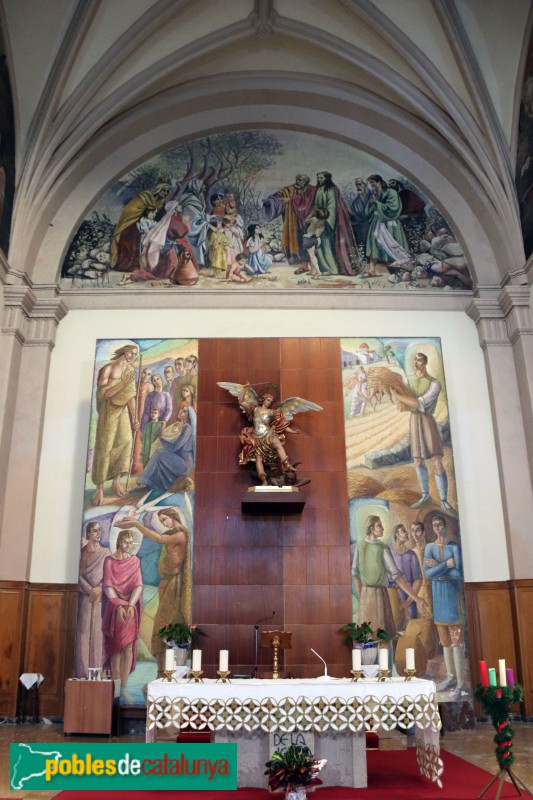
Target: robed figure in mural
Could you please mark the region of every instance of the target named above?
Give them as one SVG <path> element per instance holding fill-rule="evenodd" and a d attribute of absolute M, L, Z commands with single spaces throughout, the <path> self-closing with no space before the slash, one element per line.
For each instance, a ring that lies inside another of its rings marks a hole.
<path fill-rule="evenodd" d="M 277 395 L 277 388 L 270 384 L 266 384 L 269 388 L 262 396 L 258 396 L 250 383 L 240 384 L 220 381 L 217 385 L 228 391 L 237 398 L 242 411 L 253 425 L 243 428 L 239 437 L 242 448 L 239 458 L 239 464 L 244 465 L 250 462 L 255 462 L 257 472 L 262 485 L 269 485 L 265 467 L 276 462 L 283 473 L 296 472 L 296 468 L 290 462 L 285 447 L 285 433 L 299 433 L 298 429 L 291 428 L 291 423 L 295 414 L 310 410 L 321 411 L 323 407 L 299 397 L 291 397 L 281 402 L 277 409 L 273 408 Z"/>
<path fill-rule="evenodd" d="M 79 567 L 78 592 L 78 607 L 75 675 L 80 678 L 87 678 L 89 668 L 101 668 L 103 660 L 102 603 L 104 562 L 111 554 L 110 550 L 100 544 L 101 536 L 101 527 L 97 521 L 91 521 L 86 524 L 86 538 L 82 543 Z"/>

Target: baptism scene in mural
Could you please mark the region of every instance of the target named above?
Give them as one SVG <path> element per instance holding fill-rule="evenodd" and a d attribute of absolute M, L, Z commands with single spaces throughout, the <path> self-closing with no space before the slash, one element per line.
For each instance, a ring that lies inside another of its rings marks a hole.
<path fill-rule="evenodd" d="M 119 287 L 125 291 L 153 287 L 241 290 L 252 289 L 331 288 L 377 290 L 469 290 L 473 285 L 465 255 L 448 222 L 423 192 L 399 171 L 349 145 L 307 133 L 289 131 L 249 130 L 213 135 L 174 147 L 150 159 L 116 181 L 89 211 L 74 236 L 62 265 L 61 288 L 66 289 Z"/>
<path fill-rule="evenodd" d="M 143 686 L 155 677 L 167 645 L 158 632 L 170 622 L 190 623 L 196 427 L 196 399 L 198 376 L 198 344 L 196 340 L 144 340 L 118 339 L 97 341 L 81 537 L 75 677 L 87 677 L 90 669 L 99 669 L 121 681 L 121 700 L 127 703 L 144 703 Z"/>
<path fill-rule="evenodd" d="M 400 675 L 404 673 L 406 648 L 415 648 L 418 675 L 435 680 L 441 701 L 471 701 L 468 666 L 460 532 L 447 400 L 440 339 L 349 338 L 341 340 L 345 430 L 350 525 L 353 622 L 369 622 L 374 632 L 383 628 L 391 638 L 394 663 Z"/>

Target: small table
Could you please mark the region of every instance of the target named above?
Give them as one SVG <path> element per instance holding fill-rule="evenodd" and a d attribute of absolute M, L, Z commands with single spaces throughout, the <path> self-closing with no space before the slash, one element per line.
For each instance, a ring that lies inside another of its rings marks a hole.
<path fill-rule="evenodd" d="M 146 741 L 155 742 L 158 729 L 188 725 L 192 730 L 213 730 L 217 741 L 238 741 L 240 748 L 238 785 L 265 786 L 264 764 L 270 756 L 269 734 L 276 732 L 314 732 L 316 738 L 314 753 L 317 758 L 330 758 L 333 753 L 343 751 L 343 760 L 352 762 L 344 776 L 335 773 L 335 785 L 367 786 L 365 740 L 364 731 L 382 728 L 389 731 L 399 725 L 405 728 L 415 727 L 418 761 L 421 773 L 440 787 L 443 764 L 440 758 L 439 732 L 441 727 L 434 682 L 425 680 L 394 679 L 380 682 L 367 679 L 353 682 L 348 679 L 312 680 L 233 680 L 227 684 L 208 679 L 201 683 L 181 681 L 170 683 L 157 680 L 148 684 L 147 701 Z M 243 747 L 256 749 L 247 753 L 246 760 L 256 766 L 258 782 L 252 782 L 249 772 L 243 773 Z M 326 785 L 332 785 L 333 771 L 329 768 L 321 775 Z"/>
<path fill-rule="evenodd" d="M 113 715 L 115 688 L 114 680 L 106 680 L 96 681 L 67 679 L 65 683 L 64 734 L 97 734 L 111 736 L 113 731 Z"/>

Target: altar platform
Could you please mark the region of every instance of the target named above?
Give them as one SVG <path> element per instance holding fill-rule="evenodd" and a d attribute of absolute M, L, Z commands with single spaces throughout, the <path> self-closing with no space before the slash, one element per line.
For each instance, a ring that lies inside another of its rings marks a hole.
<path fill-rule="evenodd" d="M 305 679 L 277 680 L 234 680 L 225 684 L 207 678 L 202 684 L 180 680 L 171 683 L 158 680 L 148 684 L 147 700 L 146 742 L 157 741 L 157 731 L 166 728 L 214 731 L 215 742 L 238 742 L 238 786 L 265 786 L 264 765 L 274 750 L 295 741 L 308 744 L 317 758 L 328 758 L 328 763 L 321 776 L 325 785 L 349 786 L 360 788 L 367 787 L 365 731 L 390 730 L 398 726 L 415 729 L 418 765 L 423 775 L 440 786 L 443 766 L 440 756 L 439 732 L 441 727 L 434 682 L 425 680 L 393 678 L 383 682 L 366 679 L 357 681 L 333 678 L 327 681 Z"/>

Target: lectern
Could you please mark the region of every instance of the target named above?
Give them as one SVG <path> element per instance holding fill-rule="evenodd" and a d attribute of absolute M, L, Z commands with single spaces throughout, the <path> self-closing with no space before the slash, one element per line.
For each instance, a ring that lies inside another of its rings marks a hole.
<path fill-rule="evenodd" d="M 287 631 L 273 630 L 275 631 L 263 631 L 261 634 L 261 640 L 260 644 L 261 648 L 273 648 L 274 652 L 273 661 L 273 679 L 279 679 L 278 664 L 278 649 L 290 649 L 292 633 Z"/>

